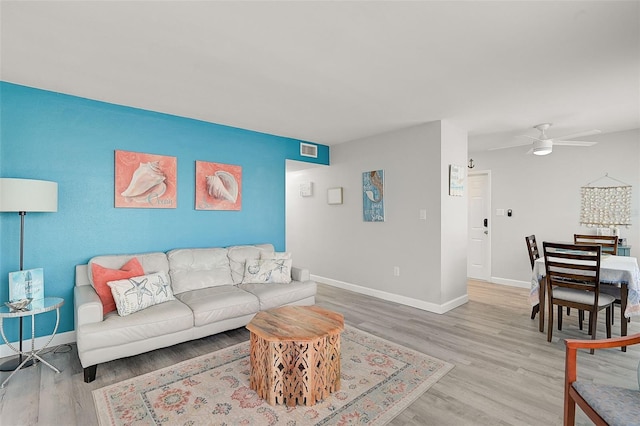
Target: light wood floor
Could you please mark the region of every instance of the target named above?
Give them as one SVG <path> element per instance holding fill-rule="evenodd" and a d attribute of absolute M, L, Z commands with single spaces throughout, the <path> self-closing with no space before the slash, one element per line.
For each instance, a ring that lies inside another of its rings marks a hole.
<path fill-rule="evenodd" d="M 530 309 L 526 300 L 528 290 L 470 281 L 468 303 L 443 315 L 436 314 L 319 284 L 317 304 L 344 314 L 345 322 L 360 329 L 455 364 L 455 368 L 392 421 L 392 425 L 560 425 L 562 421 L 564 358 L 563 338 L 588 338 L 577 326 L 577 311 L 564 320 L 562 332 L 554 331 L 554 341 L 547 344 L 546 335 L 537 331 L 537 321 L 530 320 Z M 250 334 L 244 328 L 136 356 L 99 365 L 96 380 L 89 384 L 84 383 L 75 345 L 59 347 L 57 352 L 50 352 L 43 357 L 63 371 L 57 375 L 45 366 L 38 365 L 17 373 L 4 389 L 0 389 L 0 425 L 93 425 L 97 423 L 91 394 L 92 390 L 247 340 Z M 633 347 L 626 353 L 616 350 L 579 354 L 579 376 L 601 382 L 616 383 L 631 387 L 637 386 L 635 369 L 640 358 L 640 347 Z M 640 332 L 640 322 L 630 323 L 629 334 Z M 603 314 L 599 321 L 598 336 L 605 337 Z M 619 307 L 616 307 L 616 322 L 613 335 L 619 335 Z M 578 410 L 578 424 L 589 424 L 588 419 Z M 4 380 L 8 373 L 0 373 L 0 380 Z"/>

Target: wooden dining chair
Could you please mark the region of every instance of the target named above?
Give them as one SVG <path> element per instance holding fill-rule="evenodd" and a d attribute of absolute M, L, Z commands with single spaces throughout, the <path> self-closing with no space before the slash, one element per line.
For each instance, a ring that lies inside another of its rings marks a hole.
<path fill-rule="evenodd" d="M 574 234 L 574 244 L 597 244 L 602 246 L 602 252 L 617 256 L 617 244 L 618 240 L 617 236 L 604 236 L 592 235 Z M 609 294 L 616 298 L 616 304 L 621 305 L 621 296 L 619 287 L 612 285 L 605 285 L 607 284 L 601 286 L 601 292 Z M 624 321 L 624 313 L 621 312 L 621 317 Z M 614 324 L 614 315 L 612 315 L 611 320 Z"/>
<path fill-rule="evenodd" d="M 589 329 L 593 340 L 596 336 L 597 320 L 597 315 L 600 310 L 606 309 L 606 327 L 607 337 L 611 337 L 611 320 L 612 308 L 615 298 L 610 295 L 600 293 L 600 279 L 601 245 L 590 245 L 544 242 L 543 246 L 546 272 L 546 290 L 548 298 L 548 321 L 547 340 L 551 343 L 553 328 L 553 305 L 558 306 L 558 330 L 562 330 L 562 306 L 570 307 L 589 312 Z"/>
<path fill-rule="evenodd" d="M 531 234 L 533 235 L 525 236 L 525 241 L 527 246 L 531 267 L 533 271 L 536 260 L 540 258 L 540 253 L 538 248 L 536 239 L 535 234 Z M 532 321 L 538 313 L 540 308 L 539 304 L 532 307 L 531 316 Z M 570 307 L 567 307 L 566 310 L 567 315 L 570 315 Z M 580 328 L 582 331 L 582 322 L 580 322 Z M 582 319 L 582 314 L 580 314 L 580 315 Z"/>
<path fill-rule="evenodd" d="M 590 235 L 578 234 L 574 234 L 574 244 L 593 245 L 600 245 L 602 248 L 602 252 L 614 255 L 617 255 L 617 236 Z"/>
<path fill-rule="evenodd" d="M 626 425 L 637 424 L 640 417 L 640 390 L 601 384 L 597 381 L 579 380 L 577 376 L 577 349 L 600 349 L 631 346 L 640 343 L 640 333 L 634 335 L 610 339 L 594 340 L 583 340 L 569 339 L 565 340 L 566 349 L 565 356 L 564 412 L 564 426 L 571 426 L 575 425 L 575 409 L 576 403 L 595 425 Z M 640 364 L 638 370 L 640 383 Z M 603 368 L 607 369 L 607 365 L 603 364 Z"/>
<path fill-rule="evenodd" d="M 533 270 L 536 261 L 539 257 L 540 259 L 540 255 L 537 245 L 535 234 L 531 234 L 533 235 L 525 236 L 525 240 L 527 247 L 528 252 L 532 270 Z M 536 314 L 539 312 L 540 306 L 539 304 L 532 307 L 531 316 L 531 320 L 535 319 Z"/>

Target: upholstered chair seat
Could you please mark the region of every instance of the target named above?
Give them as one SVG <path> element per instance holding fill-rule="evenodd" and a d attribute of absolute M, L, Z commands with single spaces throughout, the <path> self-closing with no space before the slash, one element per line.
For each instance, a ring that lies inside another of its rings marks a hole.
<path fill-rule="evenodd" d="M 621 426 L 640 425 L 640 390 L 634 389 L 629 389 L 613 386 L 596 384 L 586 381 L 576 381 L 571 385 L 585 401 L 590 406 L 611 426 L 617 425 Z"/>
<path fill-rule="evenodd" d="M 565 340 L 566 350 L 565 369 L 564 404 L 564 426 L 575 426 L 575 412 L 576 404 L 597 425 L 626 426 L 640 426 L 640 363 L 637 368 L 638 387 L 632 388 L 595 383 L 588 380 L 578 380 L 577 373 L 577 349 L 603 350 L 640 344 L 640 333 L 629 336 L 597 340 L 583 340 L 569 339 Z"/>

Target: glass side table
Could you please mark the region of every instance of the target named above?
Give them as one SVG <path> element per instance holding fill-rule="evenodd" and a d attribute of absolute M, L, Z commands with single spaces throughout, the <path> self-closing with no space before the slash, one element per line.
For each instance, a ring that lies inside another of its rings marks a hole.
<path fill-rule="evenodd" d="M 24 359 L 0 386 L 0 388 L 4 388 L 6 384 L 13 376 L 18 371 L 30 360 L 38 360 L 59 374 L 60 371 L 40 357 L 39 353 L 47 347 L 53 339 L 58 329 L 60 316 L 59 308 L 64 304 L 64 299 L 57 297 L 45 297 L 45 298 L 33 301 L 23 310 L 17 311 L 13 311 L 6 305 L 0 307 L 0 333 L 6 345 L 20 355 L 27 355 Z M 11 344 L 6 337 L 4 329 L 4 319 L 25 317 L 31 316 L 31 351 L 22 351 Z M 35 351 L 35 315 L 56 310 L 56 323 L 52 334 L 47 342 L 39 349 Z"/>

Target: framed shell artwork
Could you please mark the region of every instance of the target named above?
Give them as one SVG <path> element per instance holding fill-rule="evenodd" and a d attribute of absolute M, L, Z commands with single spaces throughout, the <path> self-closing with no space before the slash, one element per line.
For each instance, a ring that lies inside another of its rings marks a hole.
<path fill-rule="evenodd" d="M 177 208 L 177 158 L 170 156 L 115 150 L 115 208 Z"/>
<path fill-rule="evenodd" d="M 237 211 L 241 210 L 242 198 L 242 166 L 200 161 L 196 161 L 195 196 L 195 210 L 233 210 Z"/>
<path fill-rule="evenodd" d="M 384 170 L 374 170 L 366 172 L 362 173 L 363 197 L 363 220 L 366 222 L 385 222 L 384 195 Z"/>

